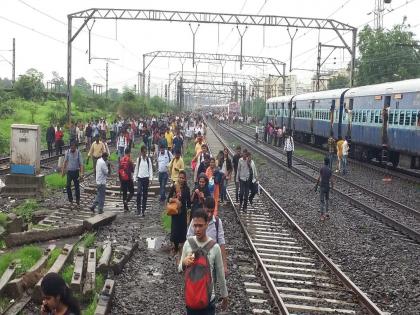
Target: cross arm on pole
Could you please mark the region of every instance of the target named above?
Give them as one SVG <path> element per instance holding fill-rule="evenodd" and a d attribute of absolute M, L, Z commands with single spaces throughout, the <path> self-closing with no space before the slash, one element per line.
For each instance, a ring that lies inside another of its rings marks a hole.
<path fill-rule="evenodd" d="M 74 42 L 73 41 L 78 35 L 87 24 L 88 22 L 92 17 L 95 13 L 95 10 L 93 10 L 85 19 L 83 23 L 72 37 L 71 36 L 70 42 Z M 72 17 L 72 15 L 68 15 L 68 18 L 71 19 Z"/>

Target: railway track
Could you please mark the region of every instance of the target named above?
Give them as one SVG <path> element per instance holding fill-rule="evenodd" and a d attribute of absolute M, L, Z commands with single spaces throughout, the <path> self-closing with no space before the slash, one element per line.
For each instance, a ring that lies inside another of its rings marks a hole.
<path fill-rule="evenodd" d="M 247 241 L 255 257 L 263 275 L 271 297 L 267 296 L 261 284 L 254 282 L 245 282 L 247 293 L 251 303 L 264 305 L 268 299 L 273 299 L 278 309 L 280 314 L 384 314 L 381 310 L 348 278 L 330 258 L 325 255 L 322 251 L 271 196 L 264 187 L 260 186 L 262 196 L 256 196 L 255 200 L 246 213 L 238 209 L 238 204 L 232 199 L 235 187 L 231 184 L 227 187 L 228 197 L 234 208 Z M 225 146 L 229 148 L 214 130 L 210 130 L 214 137 L 208 135 L 209 147 L 217 152 Z M 281 213 L 281 219 L 273 216 L 273 212 Z M 262 308 L 257 313 L 271 313 Z"/>
<path fill-rule="evenodd" d="M 334 191 L 354 205 L 379 220 L 415 241 L 420 243 L 420 211 L 394 201 L 389 198 L 354 183 L 340 176 L 334 175 L 336 179 L 336 184 Z M 244 132 L 225 125 L 218 125 L 223 130 L 229 133 L 255 151 L 271 160 L 278 166 L 286 169 L 287 161 L 283 152 L 278 151 L 262 143 L 256 144 L 253 138 Z M 319 166 L 310 163 L 297 157 L 294 157 L 294 165 L 290 171 L 310 181 L 315 182 L 318 176 Z"/>
<path fill-rule="evenodd" d="M 410 183 L 420 184 L 420 172 L 415 172 L 399 167 L 395 168 L 392 166 L 385 167 L 384 165 L 379 162 L 372 162 L 374 161 L 365 162 L 349 158 L 348 161 L 350 163 L 364 168 L 370 170 L 378 172 L 386 176 L 390 176 L 404 180 Z M 304 143 L 299 142 L 299 146 L 306 149 L 317 152 L 324 155 L 327 154 L 327 150 L 317 147 L 312 146 Z M 245 128 L 251 132 L 253 137 L 255 134 L 255 128 L 247 125 L 239 125 Z M 264 142 L 267 146 L 271 146 L 270 145 Z"/>

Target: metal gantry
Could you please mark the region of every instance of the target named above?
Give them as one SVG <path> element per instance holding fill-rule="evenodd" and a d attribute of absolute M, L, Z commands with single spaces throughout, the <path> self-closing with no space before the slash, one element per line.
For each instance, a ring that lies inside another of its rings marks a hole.
<path fill-rule="evenodd" d="M 71 118 L 71 90 L 72 68 L 72 43 L 79 34 L 91 19 L 97 20 L 101 19 L 106 20 L 115 20 L 162 21 L 171 22 L 221 24 L 252 26 L 298 28 L 326 30 L 330 30 L 335 32 L 345 46 L 350 47 L 351 59 L 351 67 L 350 82 L 353 83 L 353 76 L 355 61 L 356 44 L 357 28 L 342 22 L 332 19 L 301 17 L 295 17 L 268 15 L 238 14 L 183 11 L 153 10 L 140 9 L 91 8 L 77 12 L 68 15 L 67 75 L 67 111 L 69 122 Z M 352 41 L 349 46 L 340 32 L 352 32 Z M 84 21 L 73 35 L 73 19 L 78 20 Z"/>

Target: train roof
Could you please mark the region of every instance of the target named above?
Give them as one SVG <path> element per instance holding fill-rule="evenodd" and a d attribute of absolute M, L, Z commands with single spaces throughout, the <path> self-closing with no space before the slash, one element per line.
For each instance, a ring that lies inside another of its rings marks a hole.
<path fill-rule="evenodd" d="M 402 93 L 415 92 L 420 91 L 420 78 L 418 79 L 413 79 L 393 82 L 389 82 L 373 85 L 364 86 L 352 88 L 346 93 L 346 97 L 372 96 L 377 95 L 389 94 Z"/>
<path fill-rule="evenodd" d="M 296 101 L 314 100 L 325 99 L 335 99 L 340 98 L 342 94 L 348 90 L 348 88 L 343 88 L 341 89 L 329 90 L 325 91 L 313 92 L 302 94 L 295 96 L 293 100 Z"/>
<path fill-rule="evenodd" d="M 282 96 L 270 98 L 265 102 L 269 103 L 289 103 L 294 96 L 295 95 L 285 95 L 287 96 Z"/>

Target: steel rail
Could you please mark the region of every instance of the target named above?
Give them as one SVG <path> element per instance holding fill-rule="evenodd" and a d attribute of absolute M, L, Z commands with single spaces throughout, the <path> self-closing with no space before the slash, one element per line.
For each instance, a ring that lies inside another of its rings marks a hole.
<path fill-rule="evenodd" d="M 335 263 L 326 255 L 306 233 L 293 219 L 278 203 L 263 186 L 259 184 L 259 187 L 264 194 L 280 213 L 299 234 L 308 246 L 312 248 L 322 261 L 343 284 L 346 287 L 350 290 L 357 296 L 359 303 L 366 307 L 367 310 L 372 314 L 380 315 L 384 314 L 373 301 L 372 302 L 365 293 L 359 289 L 357 285 L 353 283 Z M 216 132 L 210 124 L 208 124 L 219 141 L 226 147 L 227 147 L 231 156 L 233 155 L 233 151 Z M 252 244 L 252 242 L 248 233 L 240 218 L 239 214 L 235 206 L 234 207 L 235 211 L 239 219 L 242 228 L 247 237 L 247 241 Z M 254 245 L 250 245 L 257 256 L 259 256 Z M 257 262 L 267 271 L 261 259 Z M 228 196 L 233 206 L 234 204 L 230 195 Z M 282 302 L 281 296 L 280 298 Z"/>
<path fill-rule="evenodd" d="M 372 195 L 377 198 L 405 211 L 411 214 L 420 219 L 420 211 L 417 210 L 399 202 L 393 200 L 383 195 L 353 182 L 348 179 L 333 173 L 333 177 L 338 179 L 355 188 L 361 190 L 366 193 Z M 318 170 L 318 166 L 309 162 L 304 159 L 295 156 L 293 159 L 317 171 Z M 277 148 L 271 146 L 264 142 L 260 142 L 264 145 L 275 151 L 279 152 L 280 154 L 284 155 L 284 152 Z M 238 129 L 232 128 L 246 135 L 250 137 L 250 135 L 243 131 Z M 233 127 L 228 126 L 231 128 Z"/>
<path fill-rule="evenodd" d="M 409 170 L 402 168 L 395 168 L 391 167 L 391 169 L 385 167 L 379 162 L 369 161 L 365 162 L 357 160 L 353 158 L 348 158 L 348 161 L 354 164 L 359 166 L 364 167 L 383 173 L 385 175 L 391 175 L 415 184 L 420 184 L 420 173 L 413 172 Z M 303 147 L 317 152 L 322 154 L 326 154 L 327 150 L 319 147 L 309 145 L 301 142 L 295 141 L 295 143 L 297 142 Z M 247 125 L 242 125 L 242 127 L 248 128 L 254 132 L 255 132 L 255 128 Z M 262 141 L 265 144 L 270 147 L 270 145 Z"/>
<path fill-rule="evenodd" d="M 358 207 L 363 210 L 370 215 L 390 226 L 405 235 L 417 242 L 420 243 L 420 233 L 396 221 L 390 217 L 359 201 L 353 198 L 345 193 L 341 191 L 336 188 L 331 189 L 336 192 L 352 204 Z M 248 145 L 260 154 L 264 156 L 269 159 L 277 165 L 309 180 L 309 181 L 316 182 L 316 178 L 299 169 L 295 167 L 291 169 L 285 167 L 286 163 L 274 155 L 255 146 L 254 143 L 231 131 L 237 131 L 234 129 L 230 130 L 224 126 L 220 126 L 230 133 L 235 137 Z"/>

